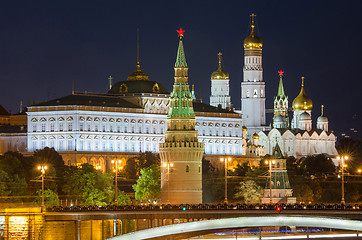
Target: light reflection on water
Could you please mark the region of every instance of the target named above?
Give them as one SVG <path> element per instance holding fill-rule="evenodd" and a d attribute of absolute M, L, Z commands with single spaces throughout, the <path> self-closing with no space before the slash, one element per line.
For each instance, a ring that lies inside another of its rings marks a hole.
<path fill-rule="evenodd" d="M 0 240 L 6 239 L 13 240 L 75 240 L 79 239 L 84 240 L 101 240 L 113 237 L 114 231 L 113 220 L 105 220 L 73 221 L 47 221 L 45 222 L 42 215 L 29 215 L 27 216 L 0 216 Z"/>

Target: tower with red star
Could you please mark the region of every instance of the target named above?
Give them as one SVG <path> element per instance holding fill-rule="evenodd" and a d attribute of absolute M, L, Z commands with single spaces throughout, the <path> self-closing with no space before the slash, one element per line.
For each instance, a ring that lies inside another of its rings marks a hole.
<path fill-rule="evenodd" d="M 198 142 L 198 133 L 195 129 L 195 115 L 193 107 L 193 100 L 188 83 L 188 69 L 185 56 L 182 39 L 184 31 L 180 27 L 179 34 L 179 43 L 176 61 L 174 69 L 175 71 L 173 91 L 170 95 L 170 106 L 167 118 L 167 130 L 165 133 L 165 142 L 159 144 L 159 150 L 161 161 L 161 202 L 173 204 L 197 204 L 202 203 L 202 160 L 204 148 L 203 143 Z"/>

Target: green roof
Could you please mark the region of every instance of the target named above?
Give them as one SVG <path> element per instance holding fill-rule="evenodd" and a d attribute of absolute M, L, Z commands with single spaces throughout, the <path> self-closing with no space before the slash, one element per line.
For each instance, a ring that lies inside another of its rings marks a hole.
<path fill-rule="evenodd" d="M 180 38 L 177 54 L 177 56 L 175 64 L 175 68 L 187 67 L 187 65 L 184 51 L 182 39 Z"/>
<path fill-rule="evenodd" d="M 282 171 L 278 171 L 276 172 L 272 171 L 272 180 L 274 184 L 272 185 L 272 189 L 289 189 L 291 188 L 287 172 L 286 170 Z M 270 179 L 268 176 L 265 189 L 270 189 Z M 279 186 L 277 183 L 279 180 Z"/>

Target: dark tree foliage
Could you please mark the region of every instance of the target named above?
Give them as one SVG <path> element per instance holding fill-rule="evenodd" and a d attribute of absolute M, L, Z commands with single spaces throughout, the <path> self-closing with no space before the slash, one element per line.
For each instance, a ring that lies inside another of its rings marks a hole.
<path fill-rule="evenodd" d="M 221 202 L 223 199 L 224 194 L 223 181 L 222 174 L 216 169 L 214 167 L 209 160 L 208 160 L 203 157 L 202 162 L 202 178 L 203 198 L 203 202 L 208 203 Z"/>
<path fill-rule="evenodd" d="M 335 174 L 335 170 L 336 170 L 335 166 L 331 159 L 322 154 L 315 156 L 309 156 L 302 160 L 300 166 L 300 167 L 304 172 L 304 173 L 308 175 L 312 178 L 319 178 L 317 179 L 323 178 L 327 178 L 327 177 Z"/>
<path fill-rule="evenodd" d="M 126 178 L 136 180 L 140 175 L 140 171 L 145 168 L 149 167 L 154 164 L 159 165 L 160 165 L 160 159 L 158 154 L 155 154 L 151 152 L 147 152 L 143 153 L 140 153 L 140 155 L 128 159 L 126 163 L 125 168 L 123 173 Z"/>
<path fill-rule="evenodd" d="M 41 174 L 37 168 L 39 164 L 47 165 L 48 168 L 45 175 L 46 179 L 45 183 L 46 189 L 50 189 L 59 195 L 63 194 L 62 190 L 64 183 L 64 178 L 63 178 L 65 171 L 69 166 L 66 166 L 62 157 L 58 152 L 53 149 L 55 148 L 49 148 L 47 147 L 43 149 L 35 151 L 33 156 L 34 160 L 34 167 L 32 168 L 33 172 L 33 177 L 35 178 Z"/>

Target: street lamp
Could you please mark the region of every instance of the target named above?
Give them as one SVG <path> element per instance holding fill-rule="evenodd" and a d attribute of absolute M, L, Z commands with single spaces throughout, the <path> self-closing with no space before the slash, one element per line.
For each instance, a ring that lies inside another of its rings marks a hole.
<path fill-rule="evenodd" d="M 270 180 L 269 184 L 270 186 L 270 194 L 269 192 L 270 198 L 270 204 L 272 204 L 273 203 L 272 198 L 272 170 L 271 172 L 272 168 L 272 164 L 275 164 L 275 161 L 273 160 L 271 161 L 270 159 L 269 161 L 267 160 L 264 162 L 267 164 L 269 164 Z"/>
<path fill-rule="evenodd" d="M 341 183 L 342 181 L 341 190 L 342 195 L 341 200 L 341 204 L 345 204 L 344 194 L 345 196 L 344 187 L 344 167 L 348 166 L 343 162 L 346 160 L 348 160 L 348 156 L 343 156 L 343 155 L 341 156 L 337 156 L 337 159 L 340 160 L 341 160 L 341 170 L 342 174 Z"/>
<path fill-rule="evenodd" d="M 112 163 L 115 164 L 115 170 L 114 168 L 115 176 L 115 205 L 118 205 L 118 188 L 117 184 L 118 182 L 117 178 L 119 167 L 118 169 L 118 164 L 119 164 L 123 161 L 119 160 L 112 160 Z M 122 167 L 119 168 L 122 169 Z"/>
<path fill-rule="evenodd" d="M 167 163 L 163 163 L 163 167 L 165 167 L 166 168 L 167 166 L 167 180 L 168 178 L 167 183 L 167 203 L 169 203 L 169 188 L 170 184 L 169 186 L 170 178 L 169 179 L 170 171 L 170 167 L 171 169 L 174 165 L 174 164 L 169 162 Z"/>
<path fill-rule="evenodd" d="M 227 196 L 227 162 L 232 160 L 231 159 L 230 157 L 228 158 L 220 158 L 220 161 L 223 162 L 224 162 L 225 176 L 225 196 L 224 201 L 227 205 L 228 201 Z"/>
<path fill-rule="evenodd" d="M 45 206 L 44 201 L 44 179 L 45 171 L 47 170 L 47 166 L 45 165 L 40 165 L 36 168 L 41 171 L 42 183 L 42 207 L 44 207 Z"/>

